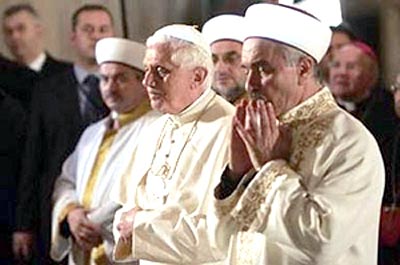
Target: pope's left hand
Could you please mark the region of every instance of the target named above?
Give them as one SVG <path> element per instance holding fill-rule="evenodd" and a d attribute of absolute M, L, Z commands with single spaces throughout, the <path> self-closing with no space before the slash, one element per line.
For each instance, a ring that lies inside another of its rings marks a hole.
<path fill-rule="evenodd" d="M 120 237 L 122 241 L 127 242 L 131 240 L 132 236 L 134 220 L 136 214 L 139 210 L 140 209 L 136 207 L 126 212 L 122 213 L 120 221 L 118 225 L 117 224 L 117 229 L 120 233 Z"/>
<path fill-rule="evenodd" d="M 245 119 L 241 121 L 238 119 L 234 122 L 234 126 L 240 136 L 244 142 L 251 161 L 255 169 L 258 170 L 267 162 L 275 159 L 289 159 L 291 142 L 291 134 L 288 128 L 280 124 L 276 116 L 273 106 L 270 102 L 267 103 L 262 100 L 253 100 L 246 106 Z"/>

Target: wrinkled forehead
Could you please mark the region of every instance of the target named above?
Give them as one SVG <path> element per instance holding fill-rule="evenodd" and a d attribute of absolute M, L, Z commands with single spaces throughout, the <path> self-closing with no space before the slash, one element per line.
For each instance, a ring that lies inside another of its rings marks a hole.
<path fill-rule="evenodd" d="M 144 60 L 143 61 L 144 65 L 148 65 L 161 63 L 166 64 L 172 64 L 171 58 L 173 51 L 171 46 L 167 43 L 157 43 L 147 47 L 145 54 Z"/>
<path fill-rule="evenodd" d="M 249 38 L 244 41 L 242 51 L 242 63 L 251 63 L 256 61 L 265 60 L 272 60 L 277 58 L 282 57 L 280 51 L 279 53 L 278 44 L 275 42 L 267 39 L 261 38 Z"/>
<path fill-rule="evenodd" d="M 359 61 L 362 55 L 362 51 L 361 51 L 356 47 L 352 45 L 345 44 L 338 49 L 333 52 L 333 59 L 334 61 L 347 62 L 355 62 Z"/>
<path fill-rule="evenodd" d="M 220 40 L 211 44 L 211 50 L 213 54 L 222 54 L 228 52 L 234 51 L 240 54 L 242 50 L 242 43 L 237 41 L 229 40 Z"/>

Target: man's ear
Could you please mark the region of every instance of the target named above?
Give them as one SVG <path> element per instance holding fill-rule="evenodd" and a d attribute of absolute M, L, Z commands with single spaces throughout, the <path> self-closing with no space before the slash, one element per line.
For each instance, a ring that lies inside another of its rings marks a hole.
<path fill-rule="evenodd" d="M 194 71 L 193 79 L 193 83 L 195 87 L 199 87 L 199 86 L 203 85 L 204 82 L 207 76 L 208 72 L 204 67 L 195 67 L 193 71 Z"/>
<path fill-rule="evenodd" d="M 76 38 L 76 34 L 73 30 L 72 32 L 70 32 L 69 38 L 70 44 L 73 46 L 71 47 L 75 47 Z"/>
<path fill-rule="evenodd" d="M 313 73 L 314 69 L 313 68 L 315 64 L 314 60 L 310 57 L 309 56 L 305 56 L 305 57 L 300 58 L 298 63 L 297 66 L 297 71 L 299 78 L 299 84 L 303 84 L 305 80 L 306 80 L 315 73 Z"/>

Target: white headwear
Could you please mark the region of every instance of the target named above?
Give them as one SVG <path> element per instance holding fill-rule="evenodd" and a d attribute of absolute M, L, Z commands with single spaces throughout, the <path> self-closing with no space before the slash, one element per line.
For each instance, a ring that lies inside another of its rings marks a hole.
<path fill-rule="evenodd" d="M 115 62 L 124 64 L 135 68 L 144 71 L 143 61 L 145 53 L 146 48 L 144 44 L 143 44 L 126 39 L 110 37 L 111 38 L 104 38 L 100 40 L 96 43 L 95 53 L 97 62 L 99 64 L 106 62 Z"/>
<path fill-rule="evenodd" d="M 223 40 L 232 40 L 240 42 L 244 42 L 244 17 L 236 15 L 230 14 L 224 14 L 212 18 L 203 25 L 202 32 L 207 41 L 210 45 L 216 41 Z"/>
<path fill-rule="evenodd" d="M 318 62 L 319 62 L 326 52 L 330 43 L 332 33 L 329 27 L 321 22 L 317 19 L 299 10 L 286 6 L 274 4 L 261 3 L 252 5 L 247 9 L 245 14 L 246 26 L 246 38 L 257 37 L 266 38 L 280 42 L 296 48 L 310 55 Z"/>
<path fill-rule="evenodd" d="M 186 25 L 182 24 L 171 24 L 173 25 L 168 25 L 161 28 L 156 31 L 149 39 L 153 37 L 162 36 L 167 36 L 189 42 L 201 48 L 205 51 L 207 55 L 211 56 L 211 50 L 207 42 L 201 32 L 196 29 L 195 26 Z"/>

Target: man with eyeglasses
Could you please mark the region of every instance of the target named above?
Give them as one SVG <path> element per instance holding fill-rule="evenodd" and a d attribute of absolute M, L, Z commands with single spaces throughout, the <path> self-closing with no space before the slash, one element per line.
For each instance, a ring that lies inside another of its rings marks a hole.
<path fill-rule="evenodd" d="M 244 85 L 245 81 L 245 76 L 244 72 L 241 68 L 241 54 L 243 39 L 241 27 L 243 27 L 243 17 L 237 15 L 225 14 L 211 18 L 205 23 L 202 29 L 203 34 L 211 48 L 214 67 L 214 72 L 212 88 L 225 99 L 234 104 L 244 97 L 245 93 Z"/>
<path fill-rule="evenodd" d="M 102 100 L 95 76 L 98 70 L 98 66 L 95 59 L 95 45 L 98 40 L 115 35 L 112 16 L 108 9 L 100 5 L 84 5 L 74 12 L 72 19 L 71 45 L 77 55 L 73 67 L 40 83 L 38 89 L 33 93 L 31 114 L 21 172 L 16 218 L 17 227 L 13 237 L 13 247 L 16 257 L 22 259 L 31 259 L 35 236 L 38 253 L 38 264 L 52 264 L 49 256 L 51 199 L 55 179 L 60 174 L 62 163 L 73 150 L 86 126 L 98 120 L 107 114 L 107 110 Z"/>

